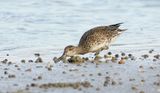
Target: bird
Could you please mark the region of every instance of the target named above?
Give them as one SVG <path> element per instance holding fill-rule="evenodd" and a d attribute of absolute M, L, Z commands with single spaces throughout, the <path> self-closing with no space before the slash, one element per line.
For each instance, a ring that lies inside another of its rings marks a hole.
<path fill-rule="evenodd" d="M 59 60 L 64 59 L 67 57 L 69 57 L 77 55 L 83 55 L 89 53 L 95 53 L 95 55 L 99 54 L 101 51 L 109 49 L 110 44 L 114 42 L 117 37 L 123 32 L 127 30 L 128 29 L 122 29 L 118 28 L 124 23 L 116 23 L 118 24 L 114 24 L 106 26 L 99 26 L 92 28 L 84 33 L 81 38 L 78 45 L 79 46 L 69 45 L 64 48 L 64 51 L 61 57 L 58 58 Z"/>

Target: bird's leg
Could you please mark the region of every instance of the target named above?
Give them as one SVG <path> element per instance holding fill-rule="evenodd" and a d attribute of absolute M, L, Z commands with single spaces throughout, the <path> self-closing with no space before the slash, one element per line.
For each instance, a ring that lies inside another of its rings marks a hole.
<path fill-rule="evenodd" d="M 101 50 L 96 51 L 94 55 L 96 56 L 100 55 L 98 54 L 103 50 L 99 49 Z"/>

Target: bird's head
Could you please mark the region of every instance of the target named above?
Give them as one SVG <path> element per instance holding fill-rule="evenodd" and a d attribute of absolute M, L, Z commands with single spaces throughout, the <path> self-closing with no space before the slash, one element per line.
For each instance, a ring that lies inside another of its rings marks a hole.
<path fill-rule="evenodd" d="M 63 55 L 59 58 L 61 59 L 65 59 L 67 57 L 73 56 L 77 54 L 77 47 L 72 45 L 68 45 L 70 46 L 65 47 Z"/>

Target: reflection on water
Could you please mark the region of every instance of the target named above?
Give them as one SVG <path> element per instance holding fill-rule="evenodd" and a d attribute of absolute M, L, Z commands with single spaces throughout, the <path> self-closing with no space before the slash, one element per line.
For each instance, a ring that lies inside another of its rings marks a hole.
<path fill-rule="evenodd" d="M 31 0 L 33 1 L 17 0 L 12 1 L 10 0 L 1 0 L 0 3 L 0 52 L 16 52 L 16 50 L 20 49 L 24 51 L 28 50 L 33 51 L 36 49 L 36 51 L 43 51 L 39 49 L 48 50 L 55 50 L 61 50 L 67 45 L 72 44 L 76 45 L 78 42 L 82 34 L 89 29 L 96 26 L 103 25 L 107 25 L 120 22 L 126 23 L 121 27 L 129 30 L 122 35 L 121 35 L 116 42 L 112 45 L 111 49 L 119 48 L 122 49 L 141 49 L 146 48 L 144 49 L 156 48 L 160 46 L 160 30 L 159 32 L 160 26 L 159 24 L 160 20 L 160 1 L 158 0 L 100 0 L 102 1 L 96 0 L 87 0 L 83 1 L 73 0 L 53 0 L 55 1 L 47 0 Z"/>

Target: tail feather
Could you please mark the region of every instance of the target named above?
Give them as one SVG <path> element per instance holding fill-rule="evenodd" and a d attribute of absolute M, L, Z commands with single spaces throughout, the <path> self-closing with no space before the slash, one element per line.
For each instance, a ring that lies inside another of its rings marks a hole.
<path fill-rule="evenodd" d="M 118 29 L 119 28 L 122 23 L 123 25 L 123 22 L 115 24 L 113 24 L 108 26 L 110 30 L 111 29 L 113 31 Z"/>
<path fill-rule="evenodd" d="M 124 23 L 122 22 L 120 23 L 109 25 L 111 27 L 117 27 L 117 28 L 122 24 Z"/>
<path fill-rule="evenodd" d="M 119 29 L 116 31 L 121 32 L 128 30 L 129 29 Z"/>

